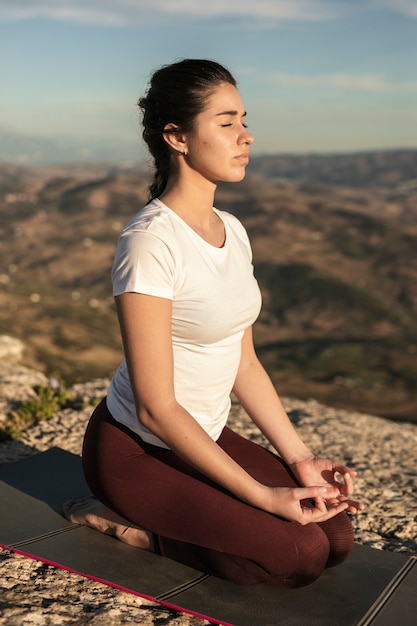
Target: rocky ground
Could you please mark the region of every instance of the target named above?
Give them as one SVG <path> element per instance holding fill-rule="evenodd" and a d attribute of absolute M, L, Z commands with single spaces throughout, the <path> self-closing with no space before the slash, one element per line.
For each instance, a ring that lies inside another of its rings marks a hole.
<path fill-rule="evenodd" d="M 417 425 L 396 423 L 375 417 L 323 406 L 313 401 L 305 402 L 284 398 L 284 404 L 292 420 L 315 453 L 339 460 L 354 467 L 358 472 L 356 483 L 356 497 L 365 503 L 367 509 L 353 518 L 356 531 L 356 541 L 379 549 L 417 555 L 417 509 L 416 505 L 417 479 L 415 467 L 417 443 Z M 125 624 L 156 624 L 201 626 L 208 623 L 203 620 L 155 605 L 139 598 L 4 550 L 0 554 L 1 595 L 0 604 L 0 624 L 10 626 L 73 624 L 95 626 L 113 626 Z M 20 440 L 0 444 L 0 463 L 9 463 L 32 454 L 57 446 L 80 455 L 83 432 L 93 404 L 106 392 L 108 380 L 98 380 L 90 383 L 75 385 L 70 391 L 84 401 L 86 408 L 79 410 L 63 409 L 51 420 L 41 422 L 24 432 Z M 15 401 L 31 397 L 33 384 L 49 384 L 42 374 L 16 364 L 0 361 L 0 424 Z M 263 438 L 249 420 L 242 408 L 235 402 L 230 419 L 230 425 L 253 440 L 264 444 Z"/>

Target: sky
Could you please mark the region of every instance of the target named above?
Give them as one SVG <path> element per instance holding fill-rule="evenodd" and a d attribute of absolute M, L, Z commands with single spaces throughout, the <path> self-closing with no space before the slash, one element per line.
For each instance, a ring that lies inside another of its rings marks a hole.
<path fill-rule="evenodd" d="M 254 153 L 345 152 L 380 149 L 417 148 L 417 0 L 0 0 L 0 129 L 50 138 L 98 138 L 129 143 L 140 142 L 140 123 L 136 102 L 145 89 L 149 76 L 157 67 L 185 57 L 214 59 L 227 66 L 235 76 L 247 111 L 249 128 L 255 137 Z"/>

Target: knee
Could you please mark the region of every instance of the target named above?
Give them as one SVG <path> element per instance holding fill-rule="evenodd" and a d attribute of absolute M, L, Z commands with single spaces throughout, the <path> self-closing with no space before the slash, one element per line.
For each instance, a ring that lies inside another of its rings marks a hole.
<path fill-rule="evenodd" d="M 354 531 L 350 520 L 347 515 L 344 513 L 336 518 L 338 525 L 332 530 L 334 531 L 327 534 L 330 546 L 330 552 L 326 567 L 332 567 L 340 564 L 347 559 L 352 549 L 354 540 Z"/>
<path fill-rule="evenodd" d="M 327 541 L 323 541 L 312 550 L 312 546 L 308 546 L 303 550 L 299 552 L 298 557 L 294 564 L 293 570 L 288 581 L 288 586 L 292 588 L 307 586 L 317 580 L 321 575 L 326 566 L 329 556 L 330 549 Z"/>
<path fill-rule="evenodd" d="M 272 584 L 282 587 L 291 588 L 303 587 L 312 583 L 319 578 L 325 568 L 329 558 L 330 550 L 330 546 L 327 538 L 324 532 L 314 524 L 300 527 L 300 532 L 292 547 L 292 556 L 285 562 L 286 570 L 283 576 L 282 563 L 277 563 L 277 567 L 275 572 L 271 571 Z"/>

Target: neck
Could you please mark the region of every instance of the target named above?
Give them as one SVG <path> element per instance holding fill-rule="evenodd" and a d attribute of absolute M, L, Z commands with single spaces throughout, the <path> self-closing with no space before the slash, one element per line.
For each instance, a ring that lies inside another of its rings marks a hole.
<path fill-rule="evenodd" d="M 159 198 L 197 233 L 206 241 L 212 245 L 219 248 L 223 247 L 225 242 L 225 230 L 223 222 L 213 210 L 215 185 L 203 185 L 181 184 L 178 180 L 173 183 L 168 182 L 167 187 Z"/>
<path fill-rule="evenodd" d="M 204 185 L 169 179 L 166 187 L 160 198 L 168 207 L 177 213 L 182 217 L 190 220 L 196 225 L 203 227 L 209 226 L 212 216 L 212 210 L 214 203 L 215 185 L 206 181 Z"/>

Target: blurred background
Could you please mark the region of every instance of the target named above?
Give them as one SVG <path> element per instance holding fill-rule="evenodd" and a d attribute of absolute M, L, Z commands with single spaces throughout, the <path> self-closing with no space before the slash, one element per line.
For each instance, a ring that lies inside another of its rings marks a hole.
<path fill-rule="evenodd" d="M 237 78 L 255 140 L 246 179 L 237 185 L 219 185 L 216 206 L 234 213 L 244 222 L 252 241 L 256 274 L 262 289 L 265 307 L 254 329 L 258 351 L 280 393 L 417 423 L 417 4 L 414 0 L 213 0 L 209 3 L 189 0 L 0 0 L 0 334 L 18 338 L 25 344 L 23 363 L 67 382 L 110 376 L 122 357 L 109 274 L 118 234 L 125 223 L 145 203 L 149 166 L 140 138 L 140 124 L 136 104 L 154 68 L 184 57 L 214 58 L 227 66 Z"/>

